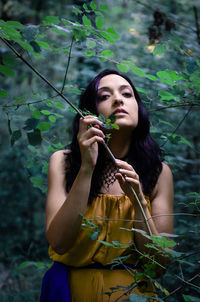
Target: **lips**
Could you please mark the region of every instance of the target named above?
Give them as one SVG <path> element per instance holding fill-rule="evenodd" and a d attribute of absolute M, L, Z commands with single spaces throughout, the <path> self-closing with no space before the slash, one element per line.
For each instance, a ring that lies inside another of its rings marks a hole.
<path fill-rule="evenodd" d="M 123 110 L 125 109 L 119 108 L 116 110 L 115 110 L 113 114 L 122 113 L 128 114 L 127 113 L 127 111 Z"/>

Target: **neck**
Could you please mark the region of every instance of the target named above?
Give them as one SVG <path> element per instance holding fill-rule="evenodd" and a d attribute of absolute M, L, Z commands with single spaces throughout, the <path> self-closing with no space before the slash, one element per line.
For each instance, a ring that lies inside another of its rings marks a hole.
<path fill-rule="evenodd" d="M 111 134 L 111 137 L 108 143 L 108 145 L 109 147 L 116 159 L 120 159 L 124 158 L 127 154 L 129 150 L 131 141 L 131 132 L 130 135 L 127 135 L 127 133 L 119 133 L 119 130 Z"/>

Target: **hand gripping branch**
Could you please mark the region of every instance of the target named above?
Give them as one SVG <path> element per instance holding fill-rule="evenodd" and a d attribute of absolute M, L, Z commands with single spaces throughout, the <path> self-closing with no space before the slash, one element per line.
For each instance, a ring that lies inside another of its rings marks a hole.
<path fill-rule="evenodd" d="M 36 69 L 25 59 L 20 55 L 16 49 L 5 39 L 2 37 L 0 37 L 1 40 L 7 45 L 9 49 L 11 49 L 14 54 L 22 61 L 36 74 L 47 84 L 63 99 L 83 118 L 84 118 L 84 116 L 81 111 L 64 96 L 62 92 L 61 92 L 54 86 Z M 138 197 L 135 191 L 129 182 L 127 182 L 129 187 L 129 188 L 133 194 L 139 207 L 145 222 L 148 232 L 150 236 L 152 235 L 152 231 L 151 230 L 146 216 L 144 212 L 144 210 Z M 113 162 L 116 164 L 116 159 L 109 148 L 107 144 L 104 142 L 103 146 L 104 146 Z"/>

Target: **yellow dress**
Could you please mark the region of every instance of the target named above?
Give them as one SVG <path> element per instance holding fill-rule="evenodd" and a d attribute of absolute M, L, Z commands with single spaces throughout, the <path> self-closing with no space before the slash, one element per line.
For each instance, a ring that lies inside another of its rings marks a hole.
<path fill-rule="evenodd" d="M 134 277 L 138 271 L 135 269 L 128 270 L 124 269 L 88 268 L 87 266 L 97 263 L 105 266 L 112 262 L 116 258 L 132 253 L 131 257 L 125 263 L 136 264 L 136 256 L 128 248 L 133 240 L 133 232 L 121 228 L 130 229 L 133 227 L 134 213 L 134 208 L 129 198 L 125 195 L 117 195 L 99 194 L 87 208 L 84 217 L 96 225 L 99 231 L 97 240 L 93 241 L 88 234 L 92 228 L 82 228 L 73 247 L 66 253 L 62 255 L 57 254 L 50 245 L 49 250 L 49 257 L 55 261 L 63 263 L 70 267 L 68 270 L 68 278 L 71 297 L 71 302 L 112 302 L 119 298 L 118 302 L 128 298 L 131 293 L 136 293 L 140 295 L 144 295 L 148 297 L 155 296 L 155 291 L 153 285 L 149 282 L 137 283 Z M 125 246 L 121 247 L 114 247 L 105 245 L 98 240 L 106 241 L 110 243 L 118 241 Z M 132 285 L 133 289 L 129 291 L 127 287 Z M 149 208 L 150 210 L 150 200 L 147 198 Z M 95 232 L 97 229 L 95 228 L 91 231 Z"/>

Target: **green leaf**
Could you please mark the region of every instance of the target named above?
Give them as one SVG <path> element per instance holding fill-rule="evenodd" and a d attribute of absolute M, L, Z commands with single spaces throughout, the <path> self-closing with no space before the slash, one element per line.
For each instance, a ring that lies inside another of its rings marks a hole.
<path fill-rule="evenodd" d="M 110 43 L 115 43 L 115 39 L 113 39 L 113 37 L 111 35 L 104 31 L 102 31 L 101 34 L 101 36 L 105 39 Z"/>
<path fill-rule="evenodd" d="M 28 145 L 28 149 L 32 152 L 34 153 L 38 153 L 39 154 L 40 153 L 40 149 L 37 148 L 31 145 Z"/>
<path fill-rule="evenodd" d="M 14 76 L 15 73 L 13 72 L 15 71 L 8 66 L 6 65 L 0 65 L 0 72 L 6 76 Z"/>
<path fill-rule="evenodd" d="M 35 39 L 39 32 L 39 26 L 35 25 L 31 25 L 33 24 L 29 25 L 25 27 L 24 26 L 23 34 L 22 32 L 24 39 L 25 39 L 29 42 L 35 40 Z"/>
<path fill-rule="evenodd" d="M 36 128 L 36 127 L 38 123 L 38 119 L 32 118 L 30 118 L 25 121 L 25 126 L 23 128 L 24 130 L 29 131 Z"/>
<path fill-rule="evenodd" d="M 13 28 L 9 26 L 6 26 L 2 28 L 2 32 L 4 36 L 5 35 L 8 40 L 12 40 L 21 39 L 21 35 L 18 31 Z"/>
<path fill-rule="evenodd" d="M 33 176 L 31 177 L 30 178 L 31 183 L 32 181 L 33 186 L 37 188 L 41 188 L 41 186 L 43 182 L 43 180 L 41 176 Z"/>
<path fill-rule="evenodd" d="M 86 41 L 86 46 L 89 48 L 94 48 L 96 46 L 96 42 L 92 40 L 88 39 Z"/>
<path fill-rule="evenodd" d="M 172 86 L 175 85 L 177 80 L 181 80 L 182 78 L 182 77 L 178 75 L 175 71 L 169 70 L 163 70 L 165 71 L 161 71 L 157 72 L 157 74 L 160 78 L 162 82 L 172 85 Z"/>
<path fill-rule="evenodd" d="M 117 68 L 122 72 L 128 72 L 129 70 L 129 66 L 124 64 L 119 63 L 121 64 L 117 64 Z"/>
<path fill-rule="evenodd" d="M 110 50 L 105 50 L 101 52 L 101 55 L 105 57 L 109 57 L 110 58 L 114 56 L 114 53 Z"/>
<path fill-rule="evenodd" d="M 107 5 L 101 4 L 99 5 L 99 9 L 105 11 L 109 11 L 109 7 L 108 9 Z"/>
<path fill-rule="evenodd" d="M 199 297 L 189 296 L 191 295 L 184 295 L 183 293 L 182 297 L 183 296 L 185 302 L 199 302 Z"/>
<path fill-rule="evenodd" d="M 30 145 L 34 146 L 39 145 L 41 144 L 42 140 L 42 138 L 41 133 L 39 129 L 34 129 L 34 131 L 30 132 L 27 133 L 28 140 Z M 32 149 L 31 151 L 33 151 Z"/>
<path fill-rule="evenodd" d="M 56 104 L 53 106 L 64 110 L 65 109 L 66 109 L 64 105 L 60 104 Z"/>
<path fill-rule="evenodd" d="M 39 129 L 41 131 L 47 131 L 51 128 L 51 124 L 48 122 L 41 122 L 37 125 L 37 129 Z"/>
<path fill-rule="evenodd" d="M 164 55 L 166 48 L 166 46 L 164 44 L 160 45 L 162 44 L 157 44 L 154 49 L 153 54 L 155 57 L 156 55 L 163 56 Z"/>
<path fill-rule="evenodd" d="M 130 302 L 148 302 L 149 301 L 147 297 L 143 296 L 139 296 L 138 294 L 130 294 L 129 299 Z"/>
<path fill-rule="evenodd" d="M 187 72 L 190 74 L 194 73 L 197 69 L 198 67 L 197 63 L 195 59 L 191 57 L 187 57 L 185 60 Z"/>
<path fill-rule="evenodd" d="M 88 8 L 86 4 L 84 2 L 83 7 L 85 10 L 88 10 Z"/>
<path fill-rule="evenodd" d="M 23 28 L 23 26 L 20 22 L 16 21 L 7 21 L 6 24 L 8 25 L 22 30 Z"/>
<path fill-rule="evenodd" d="M 40 111 L 37 109 L 35 109 L 32 114 L 32 117 L 36 119 L 39 119 L 41 115 Z"/>
<path fill-rule="evenodd" d="M 87 17 L 88 16 L 83 15 L 82 20 L 84 24 L 85 25 L 90 26 L 91 24 L 90 18 L 89 20 Z"/>
<path fill-rule="evenodd" d="M 96 52 L 91 50 L 87 50 L 86 54 L 89 56 L 95 56 L 96 54 Z"/>
<path fill-rule="evenodd" d="M 145 74 L 145 77 L 149 79 L 154 81 L 158 80 L 157 77 L 153 76 L 154 75 Z"/>
<path fill-rule="evenodd" d="M 167 100 L 175 100 L 176 98 L 174 95 L 166 91 L 159 91 L 158 93 L 160 97 L 161 95 L 161 97 L 160 101 Z"/>
<path fill-rule="evenodd" d="M 77 94 L 75 95 L 80 95 L 82 93 L 80 89 L 74 88 L 69 88 L 68 91 L 70 93 Z"/>
<path fill-rule="evenodd" d="M 141 87 L 136 87 L 136 90 L 139 92 L 146 94 L 148 93 L 148 90 L 147 89 L 139 88 Z"/>
<path fill-rule="evenodd" d="M 43 22 L 43 23 L 48 24 L 59 24 L 60 22 L 59 17 L 55 16 L 46 16 Z"/>
<path fill-rule="evenodd" d="M 144 77 L 145 77 L 145 74 L 143 70 L 137 67 L 134 63 L 130 62 L 130 64 L 129 65 L 132 71 L 139 76 Z"/>
<path fill-rule="evenodd" d="M 11 138 L 11 146 L 13 146 L 16 141 L 22 136 L 21 131 L 22 130 L 17 130 L 13 132 Z"/>
<path fill-rule="evenodd" d="M 119 38 L 119 34 L 113 29 L 115 28 L 110 27 L 105 31 L 109 33 L 111 37 L 115 40 L 118 40 Z"/>
<path fill-rule="evenodd" d="M 47 49 L 51 49 L 48 43 L 41 41 L 36 40 L 35 42 L 42 48 Z"/>
<path fill-rule="evenodd" d="M 41 49 L 39 45 L 34 41 L 31 41 L 29 42 L 35 52 L 36 53 L 40 53 L 41 51 Z"/>
<path fill-rule="evenodd" d="M 93 10 L 97 9 L 96 8 L 96 4 L 92 1 L 91 3 L 90 1 L 90 6 L 92 9 Z"/>
<path fill-rule="evenodd" d="M 163 248 L 167 248 L 174 247 L 176 245 L 175 241 L 171 240 L 169 240 L 166 238 L 165 237 L 152 235 L 152 236 L 149 237 L 152 239 L 153 243 Z"/>
<path fill-rule="evenodd" d="M 2 60 L 4 65 L 10 66 L 11 67 L 16 65 L 17 61 L 16 62 L 16 57 L 10 54 L 6 54 L 2 56 L 4 57 L 3 58 Z"/>
<path fill-rule="evenodd" d="M 4 90 L 0 89 L 0 97 L 7 97 L 8 95 L 8 93 Z"/>
<path fill-rule="evenodd" d="M 106 246 L 111 247 L 113 247 L 113 244 L 110 243 L 102 240 L 96 240 Z"/>
<path fill-rule="evenodd" d="M 50 111 L 46 110 L 41 110 L 41 113 L 45 115 L 50 115 L 52 113 Z"/>
<path fill-rule="evenodd" d="M 51 115 L 48 117 L 49 120 L 54 123 L 56 120 L 55 116 Z"/>
<path fill-rule="evenodd" d="M 100 30 L 102 30 L 104 26 L 104 20 L 99 16 L 97 16 L 95 20 L 96 27 Z"/>
<path fill-rule="evenodd" d="M 100 232 L 95 231 L 95 233 L 94 231 L 90 237 L 92 240 L 97 240 L 99 233 Z"/>
<path fill-rule="evenodd" d="M 187 140 L 181 136 L 174 133 L 167 133 L 167 137 L 172 144 L 176 144 L 180 142 L 181 142 L 189 146 L 190 147 L 192 147 L 192 144 Z"/>
<path fill-rule="evenodd" d="M 29 43 L 21 41 L 22 40 L 17 40 L 16 42 L 23 48 L 28 51 L 33 51 L 33 49 L 31 45 Z"/>

